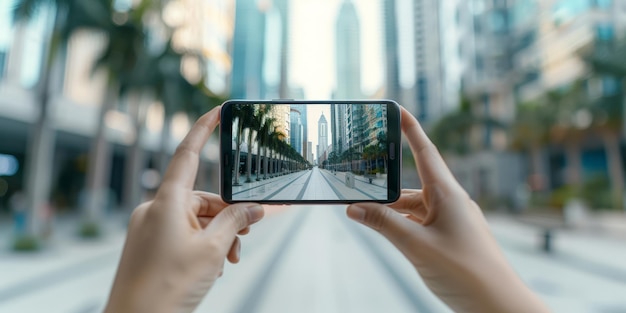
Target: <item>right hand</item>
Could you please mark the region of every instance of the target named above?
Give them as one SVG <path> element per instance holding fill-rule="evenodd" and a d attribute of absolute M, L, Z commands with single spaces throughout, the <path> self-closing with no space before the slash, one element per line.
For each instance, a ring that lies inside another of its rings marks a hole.
<path fill-rule="evenodd" d="M 348 206 L 347 213 L 349 217 L 378 231 L 399 249 L 417 270 L 429 288 L 441 299 L 456 312 L 548 312 L 547 308 L 539 299 L 519 278 L 504 257 L 491 233 L 481 210 L 456 180 L 446 165 L 434 144 L 430 141 L 416 119 L 402 107 L 401 121 L 402 130 L 409 142 L 423 186 L 423 190 L 403 190 L 400 199 L 389 206 L 373 203 L 361 203 Z"/>

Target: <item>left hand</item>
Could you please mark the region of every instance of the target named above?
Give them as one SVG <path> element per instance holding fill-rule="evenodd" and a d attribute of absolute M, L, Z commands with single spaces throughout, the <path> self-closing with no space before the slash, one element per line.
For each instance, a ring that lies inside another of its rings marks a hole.
<path fill-rule="evenodd" d="M 123 253 L 107 307 L 105 312 L 190 312 L 195 308 L 222 273 L 225 259 L 235 264 L 239 261 L 240 241 L 236 234 L 247 234 L 249 226 L 262 218 L 264 211 L 260 205 L 252 203 L 242 203 L 228 206 L 218 195 L 192 190 L 198 168 L 200 151 L 219 122 L 220 107 L 216 107 L 199 119 L 177 149 L 154 200 L 140 205 L 133 211 Z"/>

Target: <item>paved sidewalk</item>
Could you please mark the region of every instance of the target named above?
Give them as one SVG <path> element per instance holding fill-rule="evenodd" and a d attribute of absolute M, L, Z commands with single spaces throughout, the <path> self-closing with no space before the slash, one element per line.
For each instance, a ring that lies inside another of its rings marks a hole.
<path fill-rule="evenodd" d="M 626 307 L 624 296 L 626 290 L 626 242 L 606 233 L 564 229 L 555 231 L 553 241 L 553 253 L 546 253 L 541 250 L 542 229 L 517 221 L 506 215 L 488 215 L 487 220 L 492 231 L 508 258 L 525 282 L 543 298 L 554 312 L 623 312 Z"/>
<path fill-rule="evenodd" d="M 82 239 L 77 236 L 79 221 L 78 216 L 63 216 L 55 220 L 54 235 L 46 242 L 41 250 L 32 252 L 17 252 L 10 250 L 13 238 L 11 225 L 4 221 L 0 229 L 3 245 L 0 251 L 0 306 L 0 312 L 35 312 L 46 306 L 53 312 L 87 312 L 96 311 L 104 305 L 104 300 L 112 282 L 114 270 L 120 256 L 126 232 L 126 217 L 122 213 L 107 218 L 103 224 L 104 236 L 94 239 Z M 81 295 L 79 299 L 72 298 L 68 291 Z M 92 285 L 93 281 L 98 281 L 97 285 Z"/>

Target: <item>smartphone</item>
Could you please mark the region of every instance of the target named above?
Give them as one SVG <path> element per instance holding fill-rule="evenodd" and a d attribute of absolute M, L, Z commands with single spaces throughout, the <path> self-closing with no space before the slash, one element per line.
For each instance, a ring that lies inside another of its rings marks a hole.
<path fill-rule="evenodd" d="M 400 194 L 401 137 L 399 104 L 390 100 L 379 100 L 337 101 L 331 100 L 309 101 L 279 100 L 268 101 L 248 100 L 229 100 L 222 105 L 220 129 L 221 168 L 220 175 L 220 194 L 226 203 L 249 202 L 284 204 L 295 204 L 375 202 L 388 203 L 396 201 Z"/>

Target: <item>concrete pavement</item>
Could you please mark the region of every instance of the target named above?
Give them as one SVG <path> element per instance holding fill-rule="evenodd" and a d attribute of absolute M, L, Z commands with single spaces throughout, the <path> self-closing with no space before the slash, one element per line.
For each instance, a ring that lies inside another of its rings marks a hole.
<path fill-rule="evenodd" d="M 426 287 L 415 271 L 399 252 L 380 235 L 345 218 L 345 206 L 276 207 L 264 220 L 253 226 L 251 234 L 243 237 L 242 261 L 236 265 L 227 264 L 224 274 L 198 308 L 197 312 L 417 312 L 450 312 Z M 525 282 L 542 297 L 555 312 L 623 312 L 626 304 L 623 296 L 626 292 L 626 244 L 618 238 L 590 232 L 563 231 L 556 233 L 554 254 L 544 254 L 539 248 L 540 235 L 536 229 L 504 216 L 492 215 L 487 217 L 491 228 L 507 257 Z M 110 219 L 108 235 L 97 241 L 84 241 L 75 237 L 76 226 L 71 227 L 72 221 L 58 221 L 63 228 L 57 232 L 53 243 L 45 250 L 31 254 L 18 254 L 4 250 L 0 252 L 0 312 L 35 312 L 84 313 L 101 311 L 106 300 L 121 251 L 125 233 L 123 219 Z"/>

